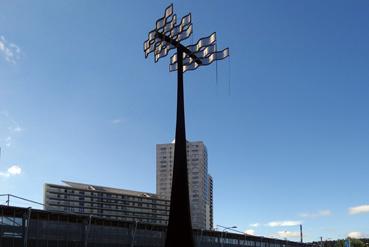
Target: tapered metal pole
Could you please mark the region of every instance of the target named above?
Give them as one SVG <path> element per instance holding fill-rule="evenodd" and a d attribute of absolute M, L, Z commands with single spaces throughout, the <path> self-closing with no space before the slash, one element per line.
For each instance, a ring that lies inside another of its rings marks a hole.
<path fill-rule="evenodd" d="M 172 182 L 171 195 L 170 212 L 165 247 L 193 247 L 194 245 L 192 229 L 188 182 L 187 159 L 185 124 L 184 101 L 183 78 L 183 50 L 179 47 L 177 48 L 178 62 L 178 75 L 177 102 L 177 113 L 176 126 L 175 143 L 174 158 Z"/>

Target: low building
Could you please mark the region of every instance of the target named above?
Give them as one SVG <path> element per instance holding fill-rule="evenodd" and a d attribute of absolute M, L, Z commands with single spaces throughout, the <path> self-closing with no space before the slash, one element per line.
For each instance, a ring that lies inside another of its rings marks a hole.
<path fill-rule="evenodd" d="M 168 225 L 170 201 L 159 198 L 157 195 L 149 193 L 93 185 L 73 182 L 63 181 L 65 185 L 47 184 L 44 185 L 44 209 L 51 211 L 60 211 L 72 213 L 85 214 L 119 220 L 130 221 L 135 221 L 145 223 Z"/>
<path fill-rule="evenodd" d="M 131 246 L 150 247 L 164 247 L 167 227 L 163 225 L 129 222 L 104 218 L 92 217 L 85 215 L 51 211 L 41 210 L 29 208 L 24 208 L 0 205 L 0 247 L 38 247 L 43 246 L 54 247 L 69 246 L 80 247 L 84 246 L 105 247 Z M 264 237 L 233 233 L 222 231 L 214 231 L 194 229 L 193 234 L 195 246 L 212 247 L 226 246 L 239 247 L 316 247 L 320 245 L 302 243 Z M 179 247 L 181 239 L 178 239 Z"/>

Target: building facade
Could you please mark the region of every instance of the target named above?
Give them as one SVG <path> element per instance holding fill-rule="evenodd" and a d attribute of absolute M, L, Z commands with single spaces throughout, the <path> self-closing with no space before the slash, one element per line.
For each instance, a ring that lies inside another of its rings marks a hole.
<path fill-rule="evenodd" d="M 62 247 L 66 246 L 73 247 L 91 246 L 96 247 L 114 247 L 129 246 L 152 247 L 164 247 L 166 235 L 167 227 L 163 225 L 156 225 L 145 223 L 126 222 L 103 218 L 96 218 L 85 215 L 35 209 L 0 205 L 0 247 L 41 247 L 45 246 L 50 247 Z M 195 246 L 210 247 L 229 246 L 236 247 L 316 247 L 320 245 L 316 243 L 303 243 L 271 238 L 260 236 L 247 235 L 221 231 L 210 231 L 193 229 L 193 235 Z M 326 247 L 334 245 L 323 245 Z M 178 242 L 182 241 L 179 237 Z"/>
<path fill-rule="evenodd" d="M 63 181 L 65 185 L 44 184 L 44 209 L 51 211 L 59 211 L 82 214 L 92 215 L 94 216 L 127 221 L 135 221 L 145 223 L 167 225 L 169 216 L 169 200 L 161 199 L 157 195 L 149 193 L 112 188 L 72 182 Z"/>
<path fill-rule="evenodd" d="M 191 208 L 192 224 L 193 228 L 200 229 L 213 229 L 213 198 L 212 194 L 213 188 L 213 182 L 211 177 L 208 173 L 208 156 L 206 147 L 203 142 L 199 141 L 194 142 L 187 142 L 187 153 L 188 173 L 190 200 Z M 157 144 L 156 147 L 156 192 L 159 197 L 166 200 L 170 200 L 171 192 L 172 178 L 174 158 L 174 150 L 175 144 L 174 142 L 167 144 Z"/>
<path fill-rule="evenodd" d="M 212 230 L 214 228 L 213 223 L 213 180 L 212 176 L 209 175 L 208 178 L 208 194 L 207 211 L 207 215 L 208 219 L 206 229 Z"/>

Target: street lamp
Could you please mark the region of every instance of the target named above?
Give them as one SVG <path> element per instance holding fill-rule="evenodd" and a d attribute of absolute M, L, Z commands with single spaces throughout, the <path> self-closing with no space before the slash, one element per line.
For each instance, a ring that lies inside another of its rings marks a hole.
<path fill-rule="evenodd" d="M 237 226 L 232 226 L 228 227 L 220 225 L 217 225 L 215 226 L 223 228 L 223 232 L 227 230 L 229 230 L 237 228 Z"/>
<path fill-rule="evenodd" d="M 209 65 L 217 60 L 221 60 L 229 56 L 229 48 L 218 51 L 216 44 L 216 34 L 214 33 L 207 37 L 199 39 L 195 44 L 187 46 L 182 45 L 180 42 L 192 36 L 192 28 L 191 13 L 185 15 L 177 26 L 177 17 L 173 12 L 173 6 L 172 4 L 165 9 L 164 16 L 157 20 L 154 29 L 148 33 L 148 38 L 144 43 L 145 59 L 153 52 L 156 63 L 163 57 L 167 56 L 172 49 L 176 49 L 177 53 L 172 56 L 170 60 L 169 71 L 177 71 L 177 111 L 174 158 L 169 219 L 165 247 L 172 247 L 177 246 L 193 247 L 194 243 L 192 233 L 188 181 L 186 149 L 185 117 L 184 112 L 183 75 L 186 71 L 195 70 L 201 66 Z"/>
<path fill-rule="evenodd" d="M 223 242 L 225 241 L 223 241 L 224 235 L 226 232 L 226 230 L 231 230 L 237 228 L 237 226 L 232 226 L 228 227 L 220 225 L 217 225 L 217 227 L 219 227 L 223 228 L 223 231 L 221 233 L 221 246 L 223 246 Z"/>

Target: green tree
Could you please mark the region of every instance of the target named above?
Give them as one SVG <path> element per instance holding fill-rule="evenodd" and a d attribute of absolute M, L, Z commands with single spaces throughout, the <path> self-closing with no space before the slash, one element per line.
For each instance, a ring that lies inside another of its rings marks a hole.
<path fill-rule="evenodd" d="M 358 239 L 351 239 L 350 237 L 350 243 L 352 247 L 365 247 L 365 243 L 362 241 Z"/>
<path fill-rule="evenodd" d="M 349 238 L 350 240 L 350 246 L 353 247 L 364 247 L 366 246 L 364 242 L 358 239 Z M 345 247 L 345 240 L 337 240 L 335 246 L 336 247 Z"/>

